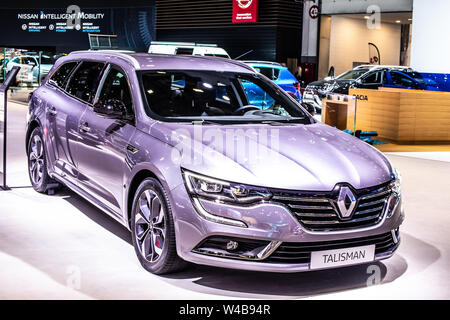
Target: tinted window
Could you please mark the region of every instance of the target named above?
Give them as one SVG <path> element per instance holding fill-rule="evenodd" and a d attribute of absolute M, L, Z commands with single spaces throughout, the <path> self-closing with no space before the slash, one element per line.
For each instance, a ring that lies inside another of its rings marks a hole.
<path fill-rule="evenodd" d="M 239 74 L 228 72 L 200 71 L 172 72 L 160 71 L 156 72 L 143 72 L 142 77 L 142 85 L 150 110 L 160 116 L 171 118 L 183 118 L 189 120 L 217 118 L 222 121 L 256 122 L 270 120 L 282 121 L 289 120 L 295 120 L 309 123 L 309 119 L 299 107 L 287 97 L 282 94 L 273 83 L 258 75 L 244 74 Z"/>
<path fill-rule="evenodd" d="M 410 78 L 406 76 L 399 72 L 391 72 L 391 75 L 392 83 L 395 85 L 401 86 L 408 87 L 414 86 L 415 82 Z"/>
<path fill-rule="evenodd" d="M 129 86 L 125 74 L 120 70 L 114 67 L 109 71 L 106 79 L 100 94 L 99 98 L 99 102 L 106 102 L 109 100 L 118 100 L 124 103 L 127 108 L 128 113 L 131 114 L 133 113 L 132 100 Z"/>
<path fill-rule="evenodd" d="M 403 73 L 409 76 L 419 83 L 424 84 L 426 84 L 425 80 L 424 80 L 422 75 L 420 73 L 413 71 L 408 71 Z"/>
<path fill-rule="evenodd" d="M 59 87 L 64 87 L 65 80 L 66 80 L 69 75 L 76 65 L 78 63 L 74 62 L 70 62 L 70 63 L 63 64 L 63 65 L 59 67 L 57 71 L 52 75 L 50 79 L 54 81 Z"/>
<path fill-rule="evenodd" d="M 176 55 L 191 55 L 193 54 L 193 50 L 195 49 L 191 48 L 177 48 L 176 51 Z"/>
<path fill-rule="evenodd" d="M 207 53 L 205 54 L 204 55 L 204 56 L 208 56 L 217 57 L 225 58 L 229 59 L 230 57 L 228 55 L 222 54 L 213 54 Z"/>
<path fill-rule="evenodd" d="M 254 67 L 254 69 L 258 72 L 262 74 L 271 80 L 274 80 L 273 70 L 272 68 L 264 67 Z"/>
<path fill-rule="evenodd" d="M 363 83 L 374 83 L 376 84 L 381 83 L 382 79 L 382 72 L 376 72 L 372 73 L 363 79 L 362 80 Z"/>
<path fill-rule="evenodd" d="M 103 63 L 91 62 L 82 62 L 82 64 L 75 72 L 71 78 L 67 88 L 67 92 L 72 95 L 88 103 L 92 103 L 96 93 L 97 87 L 101 77 L 101 75 L 104 65 Z"/>

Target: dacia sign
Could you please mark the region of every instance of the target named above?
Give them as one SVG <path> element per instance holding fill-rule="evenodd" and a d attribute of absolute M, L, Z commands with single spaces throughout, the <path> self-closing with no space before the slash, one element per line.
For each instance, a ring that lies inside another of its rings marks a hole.
<path fill-rule="evenodd" d="M 366 95 L 357 95 L 355 94 L 353 95 L 357 100 L 368 101 L 368 96 Z"/>

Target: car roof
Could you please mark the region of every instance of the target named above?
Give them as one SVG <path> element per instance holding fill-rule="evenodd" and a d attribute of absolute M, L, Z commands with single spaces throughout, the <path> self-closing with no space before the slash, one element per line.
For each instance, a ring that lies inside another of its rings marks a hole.
<path fill-rule="evenodd" d="M 393 65 L 361 65 L 356 67 L 352 70 L 367 69 L 369 69 L 369 71 L 380 69 L 385 70 L 406 70 L 413 71 L 412 67 Z"/>
<path fill-rule="evenodd" d="M 127 62 L 133 66 L 137 70 L 193 70 L 224 71 L 248 73 L 253 73 L 254 71 L 251 67 L 241 62 L 224 58 L 205 56 L 179 55 L 158 54 L 140 53 L 128 52 L 112 50 L 100 50 L 98 51 L 74 51 L 67 56 L 62 58 L 66 60 L 83 59 L 97 59 L 107 61 L 112 57 L 118 58 Z"/>

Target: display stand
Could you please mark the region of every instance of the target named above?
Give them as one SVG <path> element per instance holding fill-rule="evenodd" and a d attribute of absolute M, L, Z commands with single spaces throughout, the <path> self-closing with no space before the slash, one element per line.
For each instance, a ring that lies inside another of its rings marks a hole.
<path fill-rule="evenodd" d="M 8 91 L 11 85 L 15 83 L 17 74 L 21 67 L 15 66 L 11 70 L 6 76 L 4 83 L 0 87 L 0 124 L 2 124 L 1 128 L 0 137 L 3 142 L 0 146 L 0 160 L 2 163 L 0 167 L 0 190 L 10 190 L 6 182 L 6 173 L 7 151 L 7 101 Z"/>

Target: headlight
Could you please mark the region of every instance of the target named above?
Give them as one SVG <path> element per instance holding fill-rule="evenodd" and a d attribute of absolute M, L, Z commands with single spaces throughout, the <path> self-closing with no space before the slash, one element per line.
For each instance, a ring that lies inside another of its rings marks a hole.
<path fill-rule="evenodd" d="M 237 204 L 247 204 L 270 199 L 271 193 L 263 188 L 257 188 L 225 181 L 203 176 L 186 170 L 184 170 L 183 173 L 188 192 L 193 196 L 226 202 L 229 202 Z"/>
<path fill-rule="evenodd" d="M 399 171 L 395 169 L 392 175 L 393 181 L 390 183 L 389 188 L 392 192 L 392 194 L 389 199 L 388 202 L 388 212 L 387 217 L 390 218 L 394 213 L 395 212 L 398 205 L 401 200 L 401 175 Z"/>
<path fill-rule="evenodd" d="M 392 175 L 393 181 L 393 183 L 392 181 L 389 187 L 395 194 L 400 195 L 401 195 L 401 176 L 400 172 L 396 169 L 394 167 L 394 171 Z"/>
<path fill-rule="evenodd" d="M 195 208 L 200 216 L 207 220 L 218 223 L 242 227 L 248 227 L 245 223 L 241 221 L 223 217 L 212 214 L 206 211 L 202 206 L 199 199 L 204 199 L 239 205 L 253 203 L 268 199 L 271 197 L 271 193 L 266 190 L 229 182 L 208 177 L 185 170 L 183 170 L 183 175 L 188 192 L 190 195 Z"/>

